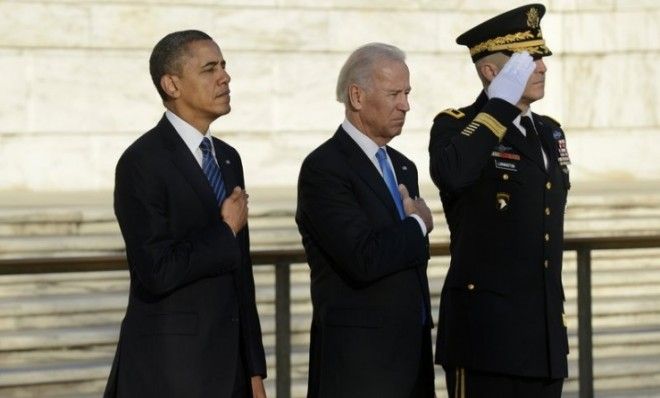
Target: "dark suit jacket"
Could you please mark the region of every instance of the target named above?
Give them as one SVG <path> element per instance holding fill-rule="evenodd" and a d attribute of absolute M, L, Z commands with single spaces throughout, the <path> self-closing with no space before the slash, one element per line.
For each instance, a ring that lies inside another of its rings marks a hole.
<path fill-rule="evenodd" d="M 570 187 L 568 169 L 559 155 L 565 151 L 565 136 L 558 123 L 547 117 L 533 114 L 533 119 L 548 159 L 548 169 L 534 157 L 531 147 L 512 122 L 521 111 L 500 99 L 489 99 L 482 93 L 475 103 L 464 108 L 442 112 L 436 117 L 431 131 L 430 152 L 431 175 L 439 189 L 451 237 L 451 263 L 442 292 L 435 361 L 445 366 L 466 368 L 522 376 L 561 378 L 567 375 L 567 333 L 563 318 L 564 295 L 562 285 L 563 223 L 567 192 Z M 491 129 L 506 129 L 501 143 Z"/>
<path fill-rule="evenodd" d="M 310 355 L 308 397 L 346 398 L 359 397 L 400 398 L 410 396 L 420 368 L 432 362 L 430 344 L 422 345 L 423 337 L 430 334 L 429 296 L 426 269 L 428 258 L 428 239 L 423 236 L 416 220 L 410 217 L 401 220 L 383 178 L 361 149 L 340 126 L 336 134 L 309 155 L 302 164 L 298 185 L 298 205 L 296 219 L 311 270 L 311 288 L 313 308 Z M 406 185 L 412 197 L 418 195 L 417 170 L 411 160 L 389 147 L 388 153 L 393 163 L 398 182 Z M 432 366 L 426 383 L 428 393 L 420 396 L 433 396 Z M 429 321 L 422 326 L 423 315 Z"/>
<path fill-rule="evenodd" d="M 115 211 L 125 241 L 131 281 L 127 312 L 122 324 L 116 355 L 106 389 L 105 397 L 228 397 L 231 393 L 237 371 L 243 371 L 250 375 L 266 375 L 265 359 L 258 316 L 256 310 L 247 226 L 235 238 L 228 225 L 221 220 L 219 207 L 209 183 L 193 155 L 167 119 L 163 117 L 157 126 L 142 136 L 125 151 L 117 165 L 114 198 Z M 238 153 L 226 143 L 214 138 L 213 142 L 228 194 L 237 186 L 244 187 L 242 164 Z M 246 369 L 236 369 L 239 347 L 243 347 L 243 356 Z"/>

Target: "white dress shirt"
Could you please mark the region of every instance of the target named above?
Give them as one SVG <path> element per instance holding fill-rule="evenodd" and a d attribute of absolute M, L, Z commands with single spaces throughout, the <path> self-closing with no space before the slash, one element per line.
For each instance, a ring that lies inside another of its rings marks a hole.
<path fill-rule="evenodd" d="M 183 140 L 197 161 L 197 162 L 202 168 L 203 158 L 203 153 L 200 147 L 203 139 L 207 136 L 213 144 L 213 140 L 209 130 L 203 134 L 191 125 L 169 110 L 166 110 L 165 115 L 168 120 L 173 126 L 179 135 Z M 214 145 L 211 145 L 212 154 L 217 164 L 217 159 L 215 153 Z"/>
<path fill-rule="evenodd" d="M 376 154 L 380 148 L 373 140 L 363 133 L 361 132 L 349 121 L 346 119 L 342 122 L 341 126 L 363 151 L 382 177 L 383 173 L 380 167 Z M 427 229 L 425 223 L 419 215 L 415 214 L 411 214 L 410 216 L 416 219 L 421 229 L 424 236 L 427 234 Z M 394 167 L 388 154 L 387 160 L 393 172 L 395 180 L 397 179 Z M 387 149 L 384 145 L 383 149 L 387 152 Z M 396 182 L 398 186 L 398 181 L 396 181 Z"/>

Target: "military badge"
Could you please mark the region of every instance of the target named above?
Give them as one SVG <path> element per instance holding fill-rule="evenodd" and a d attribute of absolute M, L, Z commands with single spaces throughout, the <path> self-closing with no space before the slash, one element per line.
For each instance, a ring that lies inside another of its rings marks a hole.
<path fill-rule="evenodd" d="M 533 7 L 526 13 L 527 19 L 527 26 L 534 29 L 539 28 L 540 24 L 540 16 L 538 10 L 534 7 Z"/>
<path fill-rule="evenodd" d="M 508 209 L 509 202 L 510 198 L 510 194 L 503 192 L 498 192 L 496 195 L 496 209 L 499 211 L 504 211 Z"/>
<path fill-rule="evenodd" d="M 521 156 L 513 152 L 513 148 L 502 144 L 498 144 L 494 149 L 491 154 L 492 157 L 513 160 L 520 160 Z"/>
<path fill-rule="evenodd" d="M 566 147 L 565 139 L 561 138 L 563 139 L 558 139 L 556 140 L 558 152 L 558 161 L 561 167 L 566 166 L 571 164 L 570 158 Z"/>

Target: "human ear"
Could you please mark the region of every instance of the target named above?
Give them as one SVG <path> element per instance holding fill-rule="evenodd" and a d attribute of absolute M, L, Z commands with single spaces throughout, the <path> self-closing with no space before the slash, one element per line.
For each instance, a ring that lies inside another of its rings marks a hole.
<path fill-rule="evenodd" d="M 496 64 L 488 62 L 485 62 L 479 66 L 479 70 L 482 76 L 490 83 L 495 77 L 498 73 L 499 72 L 499 68 Z"/>
<path fill-rule="evenodd" d="M 356 84 L 351 84 L 348 88 L 348 99 L 350 104 L 352 108 L 356 110 L 360 110 L 363 106 L 364 96 L 364 90 Z"/>
<path fill-rule="evenodd" d="M 178 86 L 178 78 L 174 75 L 165 74 L 161 78 L 160 85 L 163 90 L 169 97 L 174 98 L 178 98 L 180 94 Z"/>

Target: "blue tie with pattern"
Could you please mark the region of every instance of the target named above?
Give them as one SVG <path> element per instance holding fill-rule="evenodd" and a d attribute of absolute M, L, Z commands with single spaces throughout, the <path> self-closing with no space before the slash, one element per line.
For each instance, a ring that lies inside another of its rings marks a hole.
<path fill-rule="evenodd" d="M 379 162 L 379 165 L 383 174 L 383 177 L 394 201 L 401 219 L 405 219 L 405 215 L 401 198 L 393 171 L 387 159 L 387 154 L 385 149 L 381 148 L 377 151 L 376 156 Z"/>
<path fill-rule="evenodd" d="M 203 154 L 202 168 L 212 188 L 217 200 L 218 204 L 221 204 L 226 195 L 225 186 L 220 169 L 213 155 L 211 140 L 207 137 L 205 137 L 200 144 L 200 149 L 202 150 Z"/>

